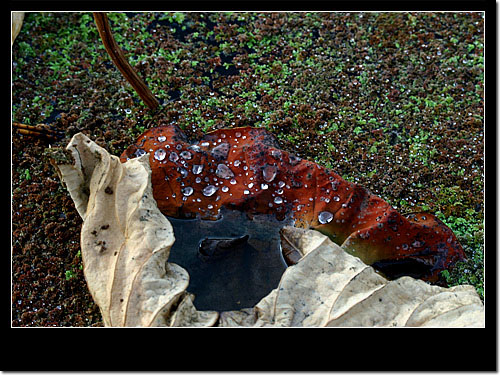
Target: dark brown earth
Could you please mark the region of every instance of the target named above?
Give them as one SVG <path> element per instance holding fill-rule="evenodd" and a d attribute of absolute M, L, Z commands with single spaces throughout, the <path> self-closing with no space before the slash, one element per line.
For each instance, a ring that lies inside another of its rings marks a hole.
<path fill-rule="evenodd" d="M 266 128 L 276 136 L 282 148 L 337 171 L 344 179 L 362 184 L 404 213 L 419 211 L 433 212 L 454 230 L 470 258 L 442 277 L 443 286 L 470 282 L 483 297 L 483 236 L 484 74 L 483 19 L 481 13 L 169 13 L 109 14 L 115 36 L 131 63 L 163 105 L 157 113 L 150 112 L 112 64 L 99 39 L 90 13 L 29 13 L 12 49 L 12 121 L 32 125 L 44 123 L 63 134 L 57 141 L 12 133 L 12 326 L 102 326 L 100 314 L 87 289 L 81 267 L 79 236 L 82 222 L 68 194 L 44 154 L 48 147 L 64 147 L 75 133 L 81 131 L 117 157 L 148 127 L 171 123 L 179 125 L 189 136 L 195 138 L 212 129 L 250 125 Z"/>

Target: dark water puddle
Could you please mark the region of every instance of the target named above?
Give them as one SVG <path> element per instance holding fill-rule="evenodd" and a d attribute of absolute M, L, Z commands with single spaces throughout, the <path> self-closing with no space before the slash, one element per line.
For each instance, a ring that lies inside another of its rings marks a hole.
<path fill-rule="evenodd" d="M 184 267 L 191 277 L 187 291 L 195 295 L 194 304 L 198 310 L 209 310 L 224 311 L 252 307 L 270 292 L 278 286 L 281 277 L 287 266 L 281 254 L 279 231 L 284 225 L 293 225 L 292 221 L 287 219 L 279 221 L 271 215 L 257 215 L 251 221 L 244 212 L 222 209 L 222 219 L 215 221 L 195 219 L 178 219 L 167 217 L 173 227 L 176 240 L 172 248 L 168 261 Z"/>

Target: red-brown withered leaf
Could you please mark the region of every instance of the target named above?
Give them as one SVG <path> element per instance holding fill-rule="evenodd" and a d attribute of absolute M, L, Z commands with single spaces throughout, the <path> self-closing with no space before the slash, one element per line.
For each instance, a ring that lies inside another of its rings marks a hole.
<path fill-rule="evenodd" d="M 250 216 L 257 214 L 273 214 L 280 219 L 291 217 L 295 222 L 295 227 L 314 228 L 327 235 L 348 252 L 357 256 L 389 277 L 408 275 L 431 281 L 437 280 L 438 273 L 465 257 L 463 250 L 452 231 L 431 214 L 413 214 L 406 217 L 397 212 L 392 206 L 360 185 L 348 182 L 332 171 L 280 149 L 274 137 L 264 129 L 247 127 L 217 130 L 207 134 L 199 142 L 190 143 L 180 129 L 173 125 L 149 129 L 121 155 L 121 162 L 149 152 L 152 172 L 153 195 L 161 212 L 168 216 L 182 218 L 199 217 L 214 220 L 219 217 L 221 207 L 245 211 Z"/>

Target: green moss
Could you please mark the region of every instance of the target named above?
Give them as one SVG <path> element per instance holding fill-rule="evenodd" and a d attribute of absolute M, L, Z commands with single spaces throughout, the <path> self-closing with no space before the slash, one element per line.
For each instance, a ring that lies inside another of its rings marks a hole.
<path fill-rule="evenodd" d="M 65 273 L 65 277 L 66 281 L 68 281 L 77 277 L 78 276 L 76 272 L 73 270 L 66 270 Z"/>
<path fill-rule="evenodd" d="M 438 217 L 448 226 L 452 229 L 463 247 L 467 257 L 466 260 L 457 263 L 455 267 L 450 271 L 446 270 L 441 272 L 441 274 L 448 286 L 467 284 L 473 285 L 476 289 L 481 298 L 484 298 L 484 233 L 482 223 L 472 223 L 464 218 L 451 216 L 445 217 L 442 213 L 438 212 Z"/>

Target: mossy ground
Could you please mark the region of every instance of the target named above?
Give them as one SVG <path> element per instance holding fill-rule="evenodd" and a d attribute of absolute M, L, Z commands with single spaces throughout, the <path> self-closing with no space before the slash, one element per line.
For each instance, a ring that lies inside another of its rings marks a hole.
<path fill-rule="evenodd" d="M 68 325 L 101 325 L 99 312 L 87 291 L 81 267 L 79 240 L 81 220 L 53 168 L 42 157 L 45 147 L 66 145 L 73 134 L 81 131 L 117 156 L 147 128 L 175 122 L 191 137 L 222 127 L 260 126 L 274 133 L 284 149 L 331 168 L 348 180 L 365 186 L 404 213 L 423 211 L 434 213 L 456 232 L 469 259 L 442 275 L 444 285 L 471 283 L 483 297 L 484 149 L 484 46 L 484 21 L 481 13 L 113 13 L 109 15 L 115 37 L 131 63 L 162 104 L 161 111 L 151 113 L 113 65 L 98 36 L 91 13 L 28 13 L 13 48 L 12 71 L 12 121 L 28 124 L 48 123 L 65 134 L 63 140 L 50 141 L 13 134 L 12 148 L 13 300 L 13 325 L 25 326 Z"/>

